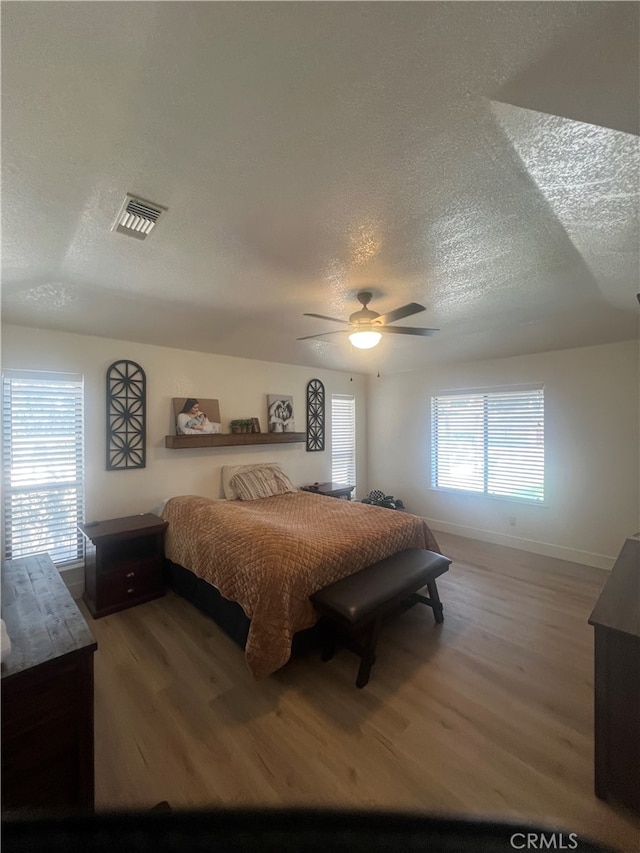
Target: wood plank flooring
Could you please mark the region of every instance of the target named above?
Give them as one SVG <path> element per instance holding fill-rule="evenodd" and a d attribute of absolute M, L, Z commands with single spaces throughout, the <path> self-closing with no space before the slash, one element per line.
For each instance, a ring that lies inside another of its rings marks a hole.
<path fill-rule="evenodd" d="M 101 810 L 146 807 L 167 799 L 174 808 L 246 805 L 303 805 L 384 808 L 540 822 L 606 842 L 624 851 L 640 851 L 640 820 L 598 801 L 593 794 L 593 635 L 587 619 L 607 577 L 604 571 L 442 533 L 438 537 L 442 550 L 455 561 L 438 583 L 445 610 L 445 624 L 436 628 L 430 608 L 416 607 L 385 626 L 370 684 L 361 691 L 353 687 L 359 660 L 346 649 L 325 665 L 315 655 L 297 659 L 269 678 L 256 683 L 245 666 L 242 651 L 206 617 L 175 594 L 90 623 L 99 645 L 96 655 L 96 804 Z"/>

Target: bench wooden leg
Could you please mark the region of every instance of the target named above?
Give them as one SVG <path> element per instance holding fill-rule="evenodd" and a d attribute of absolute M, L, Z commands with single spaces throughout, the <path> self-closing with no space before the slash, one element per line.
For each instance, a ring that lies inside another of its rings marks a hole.
<path fill-rule="evenodd" d="M 443 607 L 439 597 L 435 580 L 427 583 L 427 588 L 429 592 L 429 596 L 436 623 L 442 623 L 444 620 Z"/>
<path fill-rule="evenodd" d="M 373 624 L 369 630 L 362 650 L 361 661 L 355 685 L 359 688 L 365 687 L 369 680 L 372 666 L 375 664 L 376 658 L 375 650 L 382 620 L 377 619 Z"/>
<path fill-rule="evenodd" d="M 426 584 L 429 592 L 429 598 L 418 593 L 415 593 L 400 606 L 404 611 L 416 603 L 422 603 L 431 607 L 433 611 L 436 623 L 440 623 L 444 622 L 443 607 L 439 597 L 435 581 L 432 581 Z"/>

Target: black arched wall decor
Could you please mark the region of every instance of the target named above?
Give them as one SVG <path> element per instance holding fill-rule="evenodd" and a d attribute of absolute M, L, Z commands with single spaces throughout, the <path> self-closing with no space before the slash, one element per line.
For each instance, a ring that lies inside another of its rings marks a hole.
<path fill-rule="evenodd" d="M 107 449 L 106 470 L 140 469 L 146 467 L 146 376 L 142 367 L 133 361 L 121 360 L 113 363 L 107 370 Z"/>
<path fill-rule="evenodd" d="M 307 386 L 307 418 L 306 451 L 324 451 L 325 447 L 325 391 L 323 383 L 317 379 L 311 379 Z"/>

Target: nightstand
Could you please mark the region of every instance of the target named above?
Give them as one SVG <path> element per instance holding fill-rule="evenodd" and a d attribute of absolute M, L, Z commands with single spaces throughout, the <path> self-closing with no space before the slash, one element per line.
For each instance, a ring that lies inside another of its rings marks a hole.
<path fill-rule="evenodd" d="M 164 557 L 163 538 L 168 522 L 153 514 L 138 515 L 78 525 L 86 538 L 85 559 L 85 588 L 83 599 L 94 618 L 101 617 L 164 595 L 163 563 Z"/>
<path fill-rule="evenodd" d="M 351 494 L 356 486 L 343 484 L 332 482 L 316 483 L 300 487 L 303 491 L 339 498 L 347 500 L 351 500 Z"/>

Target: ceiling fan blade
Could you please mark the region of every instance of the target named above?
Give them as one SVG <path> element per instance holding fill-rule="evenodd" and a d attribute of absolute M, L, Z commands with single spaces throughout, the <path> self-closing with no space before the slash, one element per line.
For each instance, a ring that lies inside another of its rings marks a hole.
<path fill-rule="evenodd" d="M 399 334 L 423 336 L 431 336 L 440 331 L 439 329 L 431 328 L 399 327 L 395 326 L 390 327 L 386 326 L 382 329 L 384 335 L 391 334 Z"/>
<path fill-rule="evenodd" d="M 298 340 L 303 340 L 323 338 L 328 335 L 332 335 L 339 334 L 343 335 L 347 334 L 351 334 L 352 330 L 343 330 L 329 331 L 322 333 L 311 335 L 306 336 L 295 339 Z"/>
<path fill-rule="evenodd" d="M 311 313 L 304 313 L 303 316 L 307 316 L 320 319 L 327 320 L 347 325 L 349 325 L 348 321 L 343 320 L 322 315 Z"/>
<path fill-rule="evenodd" d="M 424 306 L 416 303 L 410 303 L 378 317 L 376 322 L 381 322 L 385 325 L 420 312 L 426 310 Z"/>

